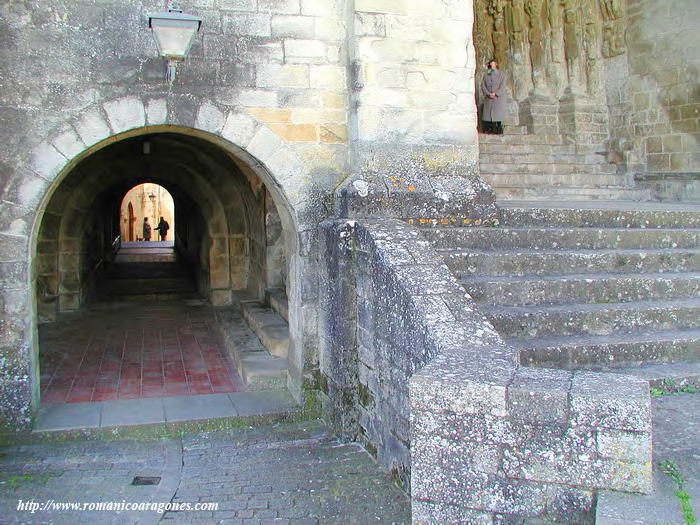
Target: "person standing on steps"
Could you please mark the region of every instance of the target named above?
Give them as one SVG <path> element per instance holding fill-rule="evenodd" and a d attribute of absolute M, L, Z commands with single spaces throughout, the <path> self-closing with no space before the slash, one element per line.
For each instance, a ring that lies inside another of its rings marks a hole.
<path fill-rule="evenodd" d="M 161 241 L 165 241 L 167 236 L 167 233 L 169 229 L 169 224 L 161 215 L 158 225 L 158 226 L 154 229 L 159 231 L 160 239 Z"/>
<path fill-rule="evenodd" d="M 494 59 L 486 63 L 488 70 L 481 84 L 481 94 L 483 98 L 482 118 L 483 122 L 483 131 L 488 134 L 503 134 L 503 127 L 502 123 L 505 119 L 507 108 L 507 96 L 505 75 L 498 68 L 498 64 Z"/>
<path fill-rule="evenodd" d="M 151 239 L 151 232 L 152 230 L 151 226 L 148 222 L 148 217 L 144 217 L 143 230 L 143 240 L 146 241 L 150 241 Z"/>

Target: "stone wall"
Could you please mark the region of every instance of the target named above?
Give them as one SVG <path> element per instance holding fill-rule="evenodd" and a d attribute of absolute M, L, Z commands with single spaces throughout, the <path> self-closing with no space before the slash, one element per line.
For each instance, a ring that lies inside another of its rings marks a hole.
<path fill-rule="evenodd" d="M 344 0 L 192 0 L 179 3 L 184 10 L 203 17 L 203 27 L 171 86 L 165 80 L 165 62 L 159 57 L 147 22 L 149 14 L 165 9 L 159 0 L 52 0 L 44 2 L 5 2 L 0 5 L 0 80 L 0 138 L 4 144 L 0 165 L 0 250 L 5 278 L 0 289 L 0 395 L 7 429 L 28 428 L 39 401 L 36 328 L 36 266 L 32 258 L 48 203 L 75 166 L 108 145 L 151 133 L 191 134 L 221 149 L 262 199 L 258 182 L 266 185 L 282 218 L 290 314 L 289 385 L 297 399 L 302 397 L 302 385 L 310 385 L 317 366 L 318 265 L 317 224 L 333 214 L 334 190 L 347 179 L 347 185 L 364 178 L 371 183 L 370 196 L 392 195 L 392 208 L 410 202 L 412 217 L 442 217 L 475 201 L 468 214 L 473 220 L 494 212 L 492 191 L 478 179 L 472 73 L 473 53 L 470 36 L 472 13 L 470 0 L 384 0 L 348 2 Z M 216 305 L 231 302 L 231 285 L 249 282 L 239 254 L 251 251 L 261 273 L 265 271 L 266 242 L 253 245 L 221 220 L 212 225 L 204 213 L 201 231 L 212 226 L 217 234 L 204 238 L 199 253 L 200 281 Z M 193 201 L 198 206 L 220 207 L 231 217 L 234 187 L 224 185 Z M 233 264 L 224 271 L 226 254 Z M 67 293 L 83 292 L 74 285 Z"/>
<path fill-rule="evenodd" d="M 692 0 L 673 2 L 655 0 L 475 0 L 474 36 L 477 60 L 477 81 L 482 78 L 487 58 L 496 57 L 508 78 L 512 101 L 509 122 L 527 126 L 531 133 L 562 133 L 579 146 L 592 145 L 591 152 L 607 153 L 609 161 L 618 164 L 618 173 L 629 173 L 629 183 L 643 189 L 650 189 L 653 198 L 665 200 L 696 200 L 695 191 L 700 185 L 699 166 L 700 94 L 698 90 L 700 70 L 700 16 L 698 3 Z"/>
<path fill-rule="evenodd" d="M 325 410 L 332 425 L 348 439 L 360 439 L 412 494 L 413 522 L 438 524 L 462 522 L 490 523 L 495 519 L 537 518 L 544 523 L 589 523 L 597 489 L 648 492 L 651 488 L 651 454 L 650 400 L 647 383 L 636 378 L 596 373 L 519 367 L 516 350 L 506 345 L 417 230 L 402 222 L 389 219 L 327 222 L 323 228 L 325 249 L 321 336 L 321 380 Z"/>
<path fill-rule="evenodd" d="M 618 150 L 630 173 L 639 174 L 638 184 L 652 189 L 655 198 L 666 200 L 698 200 L 695 192 L 700 184 L 700 89 L 700 5 L 692 0 L 669 2 L 661 0 L 627 0 L 627 54 L 606 66 L 610 70 L 607 93 L 611 116 L 611 149 Z"/>
<path fill-rule="evenodd" d="M 470 200 L 493 201 L 493 194 L 478 179 L 478 152 L 474 95 L 474 51 L 471 36 L 473 12 L 470 0 L 355 0 L 353 22 L 348 28 L 349 50 L 349 83 L 351 107 L 357 109 L 350 114 L 349 127 L 351 183 L 366 184 L 371 199 L 363 201 L 364 211 L 345 200 L 346 194 L 341 194 L 339 214 L 358 212 L 364 215 L 388 214 L 394 216 L 448 216 L 451 201 L 463 202 Z M 419 210 L 428 203 L 432 209 Z M 347 195 L 356 195 L 352 186 Z"/>

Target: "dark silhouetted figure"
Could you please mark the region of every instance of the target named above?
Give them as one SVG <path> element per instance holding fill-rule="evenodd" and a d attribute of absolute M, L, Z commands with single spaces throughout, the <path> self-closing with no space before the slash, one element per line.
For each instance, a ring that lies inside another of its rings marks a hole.
<path fill-rule="evenodd" d="M 166 240 L 168 229 L 169 231 L 169 224 L 161 215 L 158 225 L 158 226 L 154 229 L 159 231 L 160 239 L 162 241 Z"/>
<path fill-rule="evenodd" d="M 144 218 L 143 229 L 143 240 L 146 241 L 150 241 L 151 239 L 151 233 L 152 229 L 150 224 L 148 222 L 148 218 L 146 217 Z"/>

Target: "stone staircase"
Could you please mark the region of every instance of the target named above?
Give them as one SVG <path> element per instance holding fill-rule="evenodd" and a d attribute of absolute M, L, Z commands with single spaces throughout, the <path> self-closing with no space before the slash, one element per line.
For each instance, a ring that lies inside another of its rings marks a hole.
<path fill-rule="evenodd" d="M 178 262 L 171 243 L 124 243 L 112 263 L 108 265 L 97 286 L 98 299 L 106 300 L 150 301 L 184 299 L 194 299 L 199 297 L 195 287 L 184 266 Z"/>
<path fill-rule="evenodd" d="M 241 300 L 241 313 L 223 310 L 218 313 L 225 343 L 236 364 L 240 374 L 248 390 L 262 390 L 286 388 L 287 380 L 287 356 L 289 345 L 289 334 L 287 297 L 284 289 L 278 288 L 266 289 L 264 301 Z"/>
<path fill-rule="evenodd" d="M 607 153 L 600 147 L 572 143 L 563 134 L 529 134 L 527 126 L 506 125 L 504 136 L 480 134 L 480 169 L 482 178 L 494 188 L 499 199 L 532 199 L 553 198 L 571 200 L 619 200 L 636 201 L 649 199 L 648 190 L 632 190 L 625 175 L 617 173 L 617 166 L 607 161 Z"/>
<path fill-rule="evenodd" d="M 424 230 L 425 237 L 429 239 L 500 334 L 519 350 L 520 363 L 530 366 L 574 370 L 592 370 L 643 377 L 657 396 L 652 398 L 653 428 L 653 492 L 646 495 L 604 491 L 598 493 L 595 523 L 603 525 L 682 523 L 684 519 L 676 485 L 662 469 L 663 461 L 673 460 L 682 470 L 693 502 L 700 496 L 698 457 L 700 414 L 700 310 L 700 206 L 620 202 L 563 202 L 507 201 L 501 204 L 501 224 L 495 228 L 438 227 Z M 666 392 L 681 392 L 675 395 L 662 395 Z"/>
<path fill-rule="evenodd" d="M 698 385 L 700 378 L 700 207 L 692 207 L 655 205 L 603 203 L 596 209 L 593 205 L 525 203 L 511 202 L 502 209 L 502 224 L 496 228 L 427 228 L 424 233 L 503 337 L 520 349 L 520 361 L 526 365 L 556 368 L 601 370 L 644 376 L 654 385 Z"/>

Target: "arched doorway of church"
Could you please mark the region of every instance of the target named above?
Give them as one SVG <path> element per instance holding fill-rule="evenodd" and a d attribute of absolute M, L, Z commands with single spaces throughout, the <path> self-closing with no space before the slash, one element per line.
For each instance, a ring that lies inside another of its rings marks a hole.
<path fill-rule="evenodd" d="M 222 396 L 247 388 L 240 360 L 222 338 L 219 322 L 222 312 L 239 320 L 238 329 L 246 330 L 240 307 L 273 294 L 281 311 L 288 312 L 285 291 L 296 240 L 291 214 L 275 188 L 258 176 L 263 167 L 244 160 L 225 148 L 190 133 L 162 131 L 119 139 L 80 159 L 61 179 L 46 206 L 38 232 L 36 280 L 42 406 L 116 402 L 201 395 Z M 267 357 L 275 363 L 278 377 L 287 360 L 283 351 L 269 351 Z"/>

